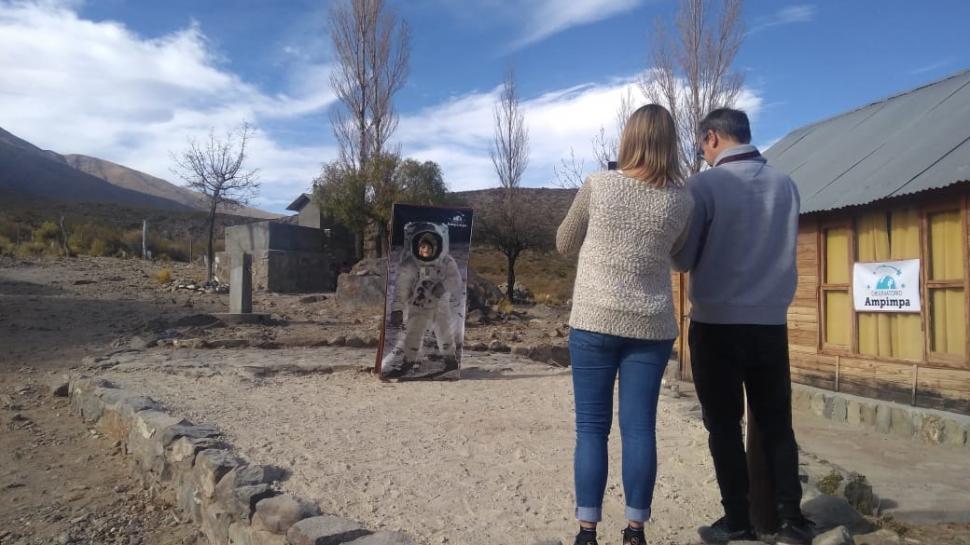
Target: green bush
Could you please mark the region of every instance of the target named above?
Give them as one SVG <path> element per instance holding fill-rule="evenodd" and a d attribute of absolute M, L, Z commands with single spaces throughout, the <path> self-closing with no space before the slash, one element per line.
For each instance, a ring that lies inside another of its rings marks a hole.
<path fill-rule="evenodd" d="M 4 235 L 0 235 L 0 256 L 10 256 L 14 255 L 16 249 L 14 244 L 8 237 Z"/>
<path fill-rule="evenodd" d="M 51 221 L 46 221 L 33 231 L 32 238 L 35 242 L 59 244 L 60 236 L 60 229 L 57 224 Z"/>

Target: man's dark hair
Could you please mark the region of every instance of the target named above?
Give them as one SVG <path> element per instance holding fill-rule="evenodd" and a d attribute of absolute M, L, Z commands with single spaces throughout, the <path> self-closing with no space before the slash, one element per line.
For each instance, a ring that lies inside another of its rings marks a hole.
<path fill-rule="evenodd" d="M 738 110 L 727 108 L 720 108 L 712 111 L 706 115 L 699 125 L 699 133 L 704 136 L 710 130 L 733 139 L 742 144 L 748 144 L 751 140 L 751 135 L 749 121 L 745 112 Z"/>

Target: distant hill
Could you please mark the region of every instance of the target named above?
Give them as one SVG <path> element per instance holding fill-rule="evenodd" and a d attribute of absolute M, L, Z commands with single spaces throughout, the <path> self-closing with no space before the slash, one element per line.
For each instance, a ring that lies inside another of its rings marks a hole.
<path fill-rule="evenodd" d="M 526 204 L 526 208 L 534 213 L 541 221 L 543 228 L 553 235 L 569 210 L 577 191 L 573 189 L 545 188 L 520 188 L 520 197 Z M 500 205 L 503 197 L 503 190 L 498 188 L 483 190 L 455 192 L 450 195 L 454 201 L 460 202 L 476 210 L 486 210 Z"/>
<path fill-rule="evenodd" d="M 0 190 L 65 203 L 78 202 L 120 205 L 135 208 L 151 208 L 176 211 L 197 211 L 206 209 L 201 195 L 158 178 L 102 159 L 80 155 L 63 156 L 50 150 L 44 150 L 0 128 Z M 219 210 L 228 214 L 267 219 L 275 218 L 279 215 L 252 208 Z"/>
<path fill-rule="evenodd" d="M 84 155 L 71 154 L 63 156 L 67 163 L 78 170 L 105 180 L 115 186 L 166 199 L 179 203 L 193 209 L 207 211 L 207 207 L 203 195 L 183 187 L 177 186 L 163 179 L 105 160 Z M 219 208 L 221 213 L 231 214 L 264 219 L 277 219 L 280 215 L 249 207 L 234 208 Z"/>
<path fill-rule="evenodd" d="M 112 185 L 104 180 L 73 168 L 63 157 L 53 152 L 41 149 L 0 128 L 0 189 L 62 202 L 100 202 L 135 207 L 157 208 L 171 210 L 189 210 L 188 206 L 177 202 Z"/>

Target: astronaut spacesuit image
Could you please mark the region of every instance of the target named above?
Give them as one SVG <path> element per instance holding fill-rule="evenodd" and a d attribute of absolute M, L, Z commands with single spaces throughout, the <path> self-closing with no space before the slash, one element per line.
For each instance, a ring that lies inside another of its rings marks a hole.
<path fill-rule="evenodd" d="M 410 374 L 416 377 L 431 378 L 459 369 L 459 348 L 464 320 L 465 304 L 464 283 L 457 263 L 449 251 L 449 228 L 446 224 L 424 221 L 412 221 L 405 224 L 403 246 L 393 282 L 393 293 L 389 294 L 389 312 L 386 325 L 387 335 L 396 334 L 393 347 L 381 360 L 381 378 L 404 378 Z M 433 332 L 433 343 L 425 337 L 429 330 Z"/>

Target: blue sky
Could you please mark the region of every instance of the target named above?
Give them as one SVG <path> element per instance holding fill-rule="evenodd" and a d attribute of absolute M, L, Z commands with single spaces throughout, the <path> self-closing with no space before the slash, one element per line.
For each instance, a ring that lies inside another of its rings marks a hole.
<path fill-rule="evenodd" d="M 0 126 L 42 147 L 65 153 L 81 153 L 109 159 L 173 181 L 171 153 L 184 147 L 187 138 L 250 121 L 258 130 L 249 158 L 260 169 L 263 186 L 255 205 L 279 212 L 300 192 L 306 190 L 322 164 L 336 156 L 328 113 L 334 104 L 328 81 L 331 59 L 326 23 L 329 1 L 173 0 L 162 2 L 123 0 L 0 0 Z M 532 155 L 525 185 L 554 185 L 553 166 L 572 149 L 592 165 L 590 140 L 602 125 L 612 132 L 616 107 L 625 88 L 636 92 L 635 78 L 648 67 L 649 33 L 656 17 L 671 19 L 676 9 L 675 0 L 387 0 L 413 31 L 411 75 L 395 101 L 402 121 L 393 139 L 407 156 L 438 161 L 452 190 L 487 188 L 496 184 L 488 157 L 492 109 L 504 70 L 515 67 L 531 136 Z M 768 145 L 798 127 L 969 68 L 970 34 L 965 29 L 970 3 L 958 1 L 838 1 L 800 2 L 747 0 L 743 18 L 749 31 L 735 64 L 747 77 L 742 105 L 751 113 L 756 144 Z"/>

